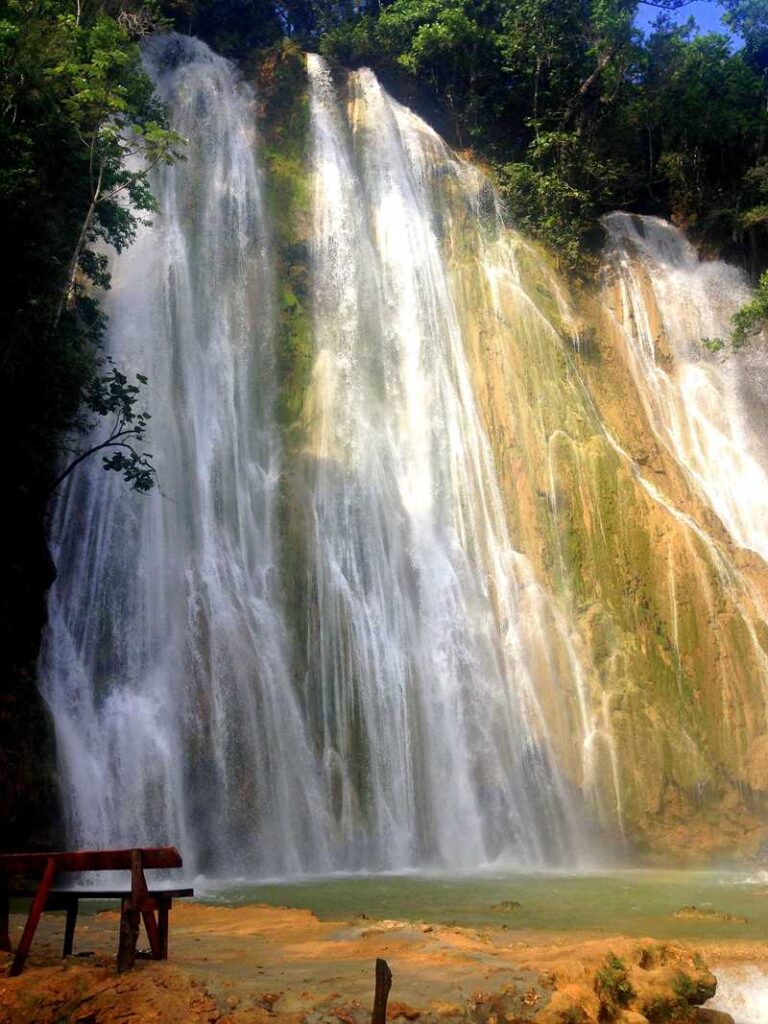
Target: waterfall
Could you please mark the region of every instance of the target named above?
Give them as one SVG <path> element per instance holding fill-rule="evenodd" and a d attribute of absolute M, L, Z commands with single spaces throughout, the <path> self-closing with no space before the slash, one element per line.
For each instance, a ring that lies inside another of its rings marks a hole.
<path fill-rule="evenodd" d="M 148 375 L 153 449 L 161 486 L 147 497 L 133 495 L 94 461 L 73 476 L 54 509 L 51 536 L 58 572 L 41 659 L 42 686 L 54 714 L 69 840 L 82 846 L 177 842 L 195 870 L 255 877 L 355 869 L 474 868 L 491 861 L 526 866 L 577 863 L 582 835 L 575 780 L 567 784 L 556 765 L 547 716 L 539 699 L 540 675 L 564 692 L 573 688 L 578 659 L 527 560 L 510 543 L 494 461 L 474 397 L 461 324 L 467 315 L 446 254 L 449 235 L 464 223 L 479 247 L 486 183 L 411 112 L 390 99 L 369 70 L 350 75 L 345 106 L 322 59 L 308 57 L 311 220 L 308 266 L 314 364 L 304 407 L 305 439 L 301 451 L 285 451 L 277 424 L 278 283 L 253 93 L 229 64 L 197 41 L 172 35 L 146 44 L 145 61 L 174 128 L 189 140 L 185 161 L 153 174 L 161 214 L 113 264 L 107 349 L 121 368 Z M 300 480 L 306 587 L 302 608 L 287 605 L 279 492 L 286 475 Z M 593 735 L 583 693 L 579 748 Z M 491 214 L 490 238 L 502 230 Z"/>
<path fill-rule="evenodd" d="M 764 444 L 766 375 L 763 353 L 744 352 L 737 357 L 710 352 L 702 341 L 720 339 L 728 345 L 731 330 L 730 317 L 749 297 L 749 290 L 739 269 L 722 262 L 700 261 L 694 249 L 677 229 L 657 218 L 614 213 L 603 219 L 610 239 L 607 255 L 611 272 L 618 276 L 622 304 L 618 314 L 625 333 L 631 371 L 651 426 L 708 501 L 737 545 L 753 550 L 768 561 L 768 453 Z"/>
<path fill-rule="evenodd" d="M 492 455 L 475 405 L 456 304 L 441 239 L 450 233 L 449 222 L 473 205 L 478 182 L 423 122 L 386 95 L 370 70 L 352 75 L 349 108 L 343 109 L 322 59 L 309 56 L 314 215 L 311 260 L 316 354 L 308 453 L 311 469 L 312 592 L 317 603 L 316 628 L 310 636 L 308 694 L 316 730 L 323 732 L 324 759 L 345 856 L 382 867 L 427 862 L 467 868 L 504 857 L 518 864 L 563 863 L 574 856 L 574 822 L 553 761 L 529 657 L 534 581 L 525 560 L 509 543 Z M 441 199 L 439 184 L 449 177 L 456 188 L 454 204 Z M 552 640 L 538 634 L 540 648 Z"/>
<path fill-rule="evenodd" d="M 664 849 L 668 790 L 688 801 L 692 816 L 742 787 L 763 793 L 768 675 L 764 558 L 768 558 L 768 473 L 764 349 L 710 351 L 701 339 L 727 336 L 730 317 L 749 292 L 739 271 L 700 259 L 680 233 L 660 220 L 617 213 L 607 217 L 604 302 L 571 296 L 538 248 L 506 228 L 490 182 L 413 113 L 387 94 L 371 71 L 341 72 L 316 55 L 295 56 L 295 105 L 270 98 L 275 68 L 265 64 L 261 94 L 202 43 L 171 34 L 145 43 L 145 63 L 174 128 L 188 140 L 185 161 L 152 171 L 160 211 L 112 266 L 106 350 L 123 372 L 145 374 L 158 488 L 136 495 L 92 458 L 73 472 L 52 508 L 51 543 L 57 568 L 40 662 L 42 688 L 54 716 L 67 831 L 73 846 L 178 843 L 190 869 L 221 877 L 280 877 L 348 871 L 577 866 L 596 845 L 596 824 L 616 837 L 655 834 Z"/>
<path fill-rule="evenodd" d="M 176 130 L 189 140 L 185 161 L 154 174 L 153 186 L 162 214 L 114 264 L 113 288 L 108 296 L 109 351 L 123 368 L 149 376 L 153 444 L 160 485 L 147 498 L 130 494 L 94 461 L 76 474 L 55 509 L 51 539 L 59 576 L 49 596 L 49 626 L 42 654 L 43 687 L 55 719 L 69 839 L 79 845 L 116 846 L 173 841 L 183 849 L 190 865 L 222 871 L 293 873 L 323 865 L 328 831 L 314 752 L 292 687 L 286 630 L 279 598 L 279 561 L 274 518 L 282 459 L 275 423 L 274 270 L 263 206 L 253 96 L 228 63 L 194 40 L 173 36 L 146 44 L 145 61 Z"/>

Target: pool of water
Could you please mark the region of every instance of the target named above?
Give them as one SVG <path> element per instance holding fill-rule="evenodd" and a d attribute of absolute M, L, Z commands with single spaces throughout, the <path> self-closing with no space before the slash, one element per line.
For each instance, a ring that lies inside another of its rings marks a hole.
<path fill-rule="evenodd" d="M 324 920 L 344 919 L 363 914 L 373 918 L 403 919 L 468 926 L 501 925 L 552 932 L 582 931 L 691 940 L 768 940 L 768 871 L 750 875 L 735 872 L 638 870 L 595 874 L 489 874 L 461 877 L 418 875 L 351 876 L 262 884 L 244 881 L 213 883 L 198 879 L 196 885 L 202 901 L 235 906 L 253 903 L 308 908 Z M 718 914 L 746 918 L 746 922 L 713 916 L 702 920 L 674 916 L 677 910 L 690 905 Z"/>

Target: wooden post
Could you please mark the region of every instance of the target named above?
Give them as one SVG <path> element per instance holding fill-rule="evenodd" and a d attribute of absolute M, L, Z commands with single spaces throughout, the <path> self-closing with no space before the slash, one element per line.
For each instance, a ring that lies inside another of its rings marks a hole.
<path fill-rule="evenodd" d="M 131 969 L 135 962 L 136 947 L 140 924 L 140 910 L 141 882 L 143 878 L 142 855 L 140 849 L 133 849 L 131 853 L 131 895 L 122 901 L 117 967 L 119 972 Z"/>
<path fill-rule="evenodd" d="M 44 907 L 56 873 L 56 862 L 53 857 L 49 857 L 46 862 L 45 869 L 29 912 L 23 933 L 8 976 L 14 977 L 20 974 L 29 951 L 35 931 Z"/>
<path fill-rule="evenodd" d="M 121 972 L 132 968 L 134 964 L 139 927 L 139 914 L 133 911 L 131 897 L 122 898 L 117 963 L 117 971 Z"/>
<path fill-rule="evenodd" d="M 372 1017 L 372 1024 L 385 1024 L 388 997 L 392 983 L 392 974 L 387 962 L 382 959 L 377 959 L 375 970 L 375 990 Z"/>
<path fill-rule="evenodd" d="M 65 957 L 72 955 L 73 947 L 73 942 L 78 912 L 78 896 L 68 897 L 66 908 L 66 915 L 65 932 L 62 956 Z"/>

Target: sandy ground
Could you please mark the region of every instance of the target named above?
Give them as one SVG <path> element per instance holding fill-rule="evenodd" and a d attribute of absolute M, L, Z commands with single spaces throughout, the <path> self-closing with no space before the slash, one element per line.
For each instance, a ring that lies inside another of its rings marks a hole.
<path fill-rule="evenodd" d="M 179 902 L 171 912 L 169 963 L 140 960 L 132 973 L 115 974 L 118 917 L 115 911 L 80 917 L 75 939 L 75 957 L 60 959 L 64 916 L 44 914 L 25 972 L 17 979 L 0 978 L 0 1024 L 133 1024 L 137 1022 L 247 1024 L 362 1024 L 370 1019 L 376 957 L 386 958 L 394 976 L 388 1015 L 391 1021 L 445 1022 L 575 1024 L 609 1018 L 629 1024 L 669 1020 L 724 1021 L 730 1019 L 682 1006 L 680 999 L 701 1002 L 714 981 L 703 962 L 768 963 L 768 943 L 715 943 L 701 949 L 703 960 L 685 945 L 644 939 L 490 929 L 481 930 L 359 918 L 344 922 L 321 922 L 310 911 L 262 906 L 222 908 Z M 596 980 L 609 952 L 619 956 L 628 969 L 634 997 L 615 1006 Z M 18 941 L 24 918 L 12 917 L 12 940 Z"/>

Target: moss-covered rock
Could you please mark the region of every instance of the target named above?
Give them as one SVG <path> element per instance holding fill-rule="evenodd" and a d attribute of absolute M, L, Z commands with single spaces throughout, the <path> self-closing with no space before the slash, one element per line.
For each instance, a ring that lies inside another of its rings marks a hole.
<path fill-rule="evenodd" d="M 579 631 L 594 723 L 592 779 L 587 778 L 585 761 L 574 755 L 573 711 L 564 714 L 559 706 L 574 700 L 566 685 L 545 704 L 560 762 L 578 785 L 589 790 L 598 817 L 619 822 L 635 846 L 670 856 L 705 860 L 728 850 L 754 855 L 766 839 L 765 798 L 751 787 L 762 785 L 766 727 L 766 643 L 754 593 L 766 594 L 766 568 L 748 560 L 749 574 L 719 522 L 652 431 L 629 369 L 624 343 L 608 307 L 612 296 L 569 287 L 537 247 L 512 236 L 494 239 L 473 254 L 458 244 L 450 248 L 477 398 L 495 454 L 513 544 L 528 556 L 538 576 Z"/>
<path fill-rule="evenodd" d="M 289 442 L 296 444 L 301 430 L 301 416 L 314 356 L 311 334 L 311 315 L 309 307 L 309 248 L 311 205 L 311 180 L 309 166 L 309 104 L 305 55 L 293 42 L 284 41 L 251 61 L 249 72 L 256 82 L 265 169 L 265 194 L 277 265 L 279 316 L 279 334 L 277 344 L 277 363 L 279 383 L 278 410 L 279 420 Z"/>

